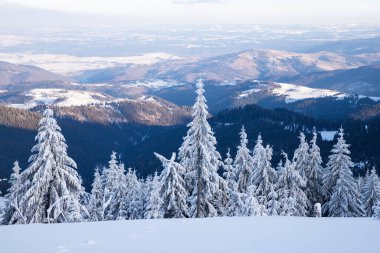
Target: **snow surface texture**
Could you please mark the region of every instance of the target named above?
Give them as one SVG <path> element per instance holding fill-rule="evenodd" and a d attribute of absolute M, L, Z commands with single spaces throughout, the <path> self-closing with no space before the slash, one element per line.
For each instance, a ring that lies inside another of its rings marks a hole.
<path fill-rule="evenodd" d="M 15 253 L 67 252 L 74 253 L 122 252 L 145 253 L 157 252 L 162 253 L 252 253 L 256 252 L 265 253 L 295 253 L 299 252 L 316 253 L 324 252 L 345 253 L 355 253 L 359 252 L 372 253 L 380 253 L 380 247 L 377 240 L 380 233 L 380 220 L 369 218 L 309 218 L 272 216 L 274 217 L 239 217 L 195 219 L 169 219 L 114 221 L 81 223 L 20 225 L 0 226 L 0 252 Z"/>

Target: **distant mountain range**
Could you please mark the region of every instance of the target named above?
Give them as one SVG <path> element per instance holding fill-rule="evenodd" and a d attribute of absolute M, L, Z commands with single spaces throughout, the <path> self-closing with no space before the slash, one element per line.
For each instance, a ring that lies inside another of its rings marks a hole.
<path fill-rule="evenodd" d="M 73 79 L 53 73 L 37 67 L 29 65 L 14 64 L 6 62 L 0 62 L 0 85 L 3 86 L 10 85 L 27 84 L 44 83 L 53 82 L 51 83 L 62 82 L 72 82 Z"/>
<path fill-rule="evenodd" d="M 316 72 L 307 74 L 303 74 L 293 77 L 283 79 L 284 81 L 306 86 L 316 88 L 333 89 L 342 92 L 353 94 L 359 94 L 369 96 L 380 96 L 380 65 L 372 65 L 370 66 L 363 66 L 358 68 L 329 71 Z"/>
<path fill-rule="evenodd" d="M 94 84 L 118 84 L 127 85 L 133 82 L 148 80 L 163 80 L 171 82 L 192 83 L 201 76 L 205 80 L 223 83 L 229 83 L 238 80 L 244 81 L 249 80 L 278 81 L 302 85 L 370 96 L 377 96 L 377 93 L 369 93 L 376 90 L 376 80 L 378 80 L 379 72 L 380 53 L 358 54 L 353 55 L 334 53 L 325 51 L 312 53 L 299 53 L 259 49 L 251 50 L 208 58 L 185 58 L 179 59 L 173 58 L 163 59 L 149 63 L 139 63 L 117 64 L 113 67 L 82 71 L 82 74 L 71 77 L 61 76 L 34 66 L 13 64 L 0 61 L 0 84 L 4 87 L 9 86 L 13 91 L 15 84 L 27 84 L 31 87 L 59 87 L 63 84 L 68 84 L 76 82 Z M 357 92 L 356 87 L 361 87 L 364 93 Z"/>
<path fill-rule="evenodd" d="M 119 83 L 137 80 L 152 79 L 159 79 L 174 80 L 184 82 L 192 82 L 201 76 L 207 80 L 212 80 L 222 82 L 230 82 L 236 80 L 246 80 L 253 79 L 274 81 L 302 74 L 306 74 L 321 71 L 328 71 L 342 69 L 348 69 L 368 65 L 380 61 L 380 54 L 352 55 L 347 55 L 332 53 L 326 51 L 306 54 L 271 50 L 265 50 L 256 49 L 203 59 L 177 60 L 173 60 L 163 61 L 156 64 L 146 65 L 139 65 L 131 64 L 104 69 L 84 71 L 80 76 L 73 77 L 81 82 L 96 83 Z"/>
<path fill-rule="evenodd" d="M 303 51 L 309 53 L 324 51 L 334 52 L 340 54 L 356 55 L 361 54 L 365 54 L 380 53 L 380 37 L 374 37 L 376 38 L 354 39 L 350 39 L 334 41 L 330 41 L 316 46 L 313 46 Z"/>

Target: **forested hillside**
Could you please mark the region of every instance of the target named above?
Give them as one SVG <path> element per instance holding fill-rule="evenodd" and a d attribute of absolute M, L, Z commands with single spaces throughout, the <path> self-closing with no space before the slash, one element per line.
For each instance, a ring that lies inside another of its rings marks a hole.
<path fill-rule="evenodd" d="M 369 163 L 365 166 L 370 169 L 372 165 L 380 165 L 380 143 L 374 140 L 380 139 L 380 119 L 376 118 L 366 121 L 345 120 L 341 121 L 332 121 L 315 119 L 283 109 L 268 110 L 255 105 L 249 105 L 244 107 L 226 110 L 219 113 L 210 118 L 210 123 L 214 130 L 218 141 L 218 150 L 224 155 L 230 147 L 233 154 L 239 142 L 239 132 L 242 125 L 244 125 L 251 140 L 255 140 L 258 134 L 262 135 L 264 142 L 273 146 L 273 164 L 277 163 L 281 156 L 281 150 L 291 153 L 298 145 L 297 137 L 300 131 L 304 131 L 309 140 L 314 126 L 320 131 L 325 130 L 337 130 L 341 125 L 345 127 L 347 140 L 351 145 L 353 162 Z M 101 122 L 78 121 L 69 117 L 57 118 L 69 145 L 68 151 L 78 164 L 78 169 L 83 178 L 85 187 L 89 187 L 91 181 L 93 169 L 97 166 L 105 165 L 112 150 L 117 151 L 126 165 L 136 168 L 138 175 L 144 176 L 157 170 L 161 170 L 159 162 L 154 158 L 153 151 L 169 156 L 172 150 L 176 150 L 186 132 L 186 127 L 182 125 L 172 126 L 151 126 L 118 122 L 105 124 Z M 23 169 L 28 165 L 27 160 L 34 141 L 38 119 L 41 117 L 38 113 L 5 107 L 0 107 L 1 122 L 0 129 L 0 135 L 2 139 L 0 163 L 4 168 L 1 172 L 1 178 L 9 177 L 13 162 L 17 159 Z M 331 141 L 322 141 L 320 134 L 318 139 L 323 159 L 325 162 L 332 145 Z M 3 191 L 7 186 L 7 182 L 1 182 Z M 253 148 L 253 141 L 251 141 L 248 147 Z"/>

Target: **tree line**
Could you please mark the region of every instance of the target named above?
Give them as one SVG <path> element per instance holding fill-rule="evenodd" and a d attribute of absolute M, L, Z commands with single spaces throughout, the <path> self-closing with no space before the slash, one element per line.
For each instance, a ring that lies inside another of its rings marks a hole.
<path fill-rule="evenodd" d="M 177 218 L 195 218 L 225 216 L 258 216 L 271 215 L 294 216 L 319 216 L 321 211 L 324 216 L 337 217 L 352 217 L 375 216 L 380 218 L 380 181 L 374 169 L 363 178 L 354 179 L 352 171 L 354 165 L 350 157 L 349 145 L 344 138 L 344 130 L 340 128 L 338 141 L 333 147 L 328 161 L 324 167 L 317 142 L 317 133 L 315 128 L 312 139 L 309 143 L 302 131 L 299 136 L 299 144 L 291 160 L 284 151 L 282 161 L 274 168 L 272 164 L 272 147 L 264 144 L 260 134 L 252 151 L 248 147 L 248 137 L 243 125 L 240 132 L 240 144 L 233 158 L 229 150 L 224 161 L 216 148 L 217 141 L 208 122 L 209 116 L 203 83 L 199 80 L 196 87 L 196 101 L 192 108 L 192 120 L 188 125 L 188 130 L 178 151 L 178 155 L 174 152 L 169 159 L 157 153 L 154 155 L 162 162 L 163 170 L 143 179 L 137 177 L 136 171 L 130 168 L 126 170 L 124 164 L 118 161 L 116 152 L 112 152 L 109 163 L 107 167 L 95 170 L 91 193 L 86 193 L 82 185 L 75 161 L 67 155 L 67 145 L 50 107 L 46 109 L 40 122 L 36 140 L 37 144 L 33 146 L 28 168 L 22 172 L 16 160 L 10 180 L 11 186 L 6 195 L 7 205 L 3 219 L 4 224 L 50 223 L 130 219 Z"/>

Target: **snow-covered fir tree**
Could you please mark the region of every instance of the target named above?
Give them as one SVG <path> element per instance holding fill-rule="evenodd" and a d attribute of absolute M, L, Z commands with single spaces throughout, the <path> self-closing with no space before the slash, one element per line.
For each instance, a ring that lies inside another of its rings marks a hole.
<path fill-rule="evenodd" d="M 104 189 L 100 173 L 98 167 L 95 171 L 94 175 L 94 179 L 92 185 L 91 193 L 89 203 L 87 208 L 90 214 L 90 220 L 93 221 L 102 221 L 104 218 L 104 212 L 106 207 L 105 204 L 106 203 L 104 193 Z"/>
<path fill-rule="evenodd" d="M 337 217 L 355 217 L 363 215 L 363 211 L 360 198 L 360 195 L 356 181 L 353 177 L 351 169 L 352 169 L 354 165 L 349 155 L 350 155 L 349 146 L 344 139 L 344 133 L 342 128 L 340 128 L 338 141 L 332 148 L 324 177 L 323 183 L 327 201 L 323 206 L 322 209 L 328 216 Z"/>
<path fill-rule="evenodd" d="M 84 189 L 81 184 L 81 180 L 76 170 L 77 164 L 67 154 L 67 147 L 64 136 L 62 135 L 61 130 L 53 116 L 53 111 L 47 108 L 43 113 L 43 117 L 39 123 L 38 133 L 36 137 L 37 144 L 32 149 L 32 154 L 29 160 L 30 166 L 20 174 L 21 183 L 26 188 L 20 201 L 20 208 L 26 223 L 61 222 L 72 222 L 81 220 L 81 208 L 80 199 Z M 66 213 L 70 213 L 70 217 L 66 217 Z"/>
<path fill-rule="evenodd" d="M 161 197 L 160 190 L 161 192 L 162 185 L 157 172 L 156 171 L 152 179 L 149 196 L 144 214 L 144 218 L 149 219 L 154 219 L 163 218 L 164 216 L 164 211 L 163 206 L 164 208 L 164 203 Z"/>
<path fill-rule="evenodd" d="M 307 212 L 307 199 L 303 189 L 307 185 L 299 173 L 295 168 L 293 163 L 289 161 L 287 154 L 283 152 L 285 160 L 284 167 L 281 175 L 277 183 L 277 189 L 280 206 L 279 210 L 279 214 L 285 216 L 306 216 Z"/>
<path fill-rule="evenodd" d="M 9 182 L 11 185 L 11 186 L 15 185 L 15 184 L 19 179 L 20 174 L 21 170 L 21 169 L 17 160 L 16 160 L 13 165 L 14 165 L 12 169 L 12 174 L 10 175 Z M 10 188 L 9 192 L 11 190 Z"/>
<path fill-rule="evenodd" d="M 377 202 L 373 207 L 373 217 L 379 218 L 380 220 L 380 202 Z"/>
<path fill-rule="evenodd" d="M 218 216 L 227 216 L 227 212 L 226 208 L 227 204 L 229 201 L 229 189 L 227 181 L 222 177 L 219 176 L 218 179 L 218 189 L 220 189 L 216 192 L 215 203 L 214 201 L 218 214 Z"/>
<path fill-rule="evenodd" d="M 245 197 L 244 204 L 243 215 L 246 216 L 266 216 L 266 207 L 264 203 L 267 202 L 262 198 L 266 198 L 264 197 L 260 196 L 261 200 L 257 195 L 256 197 L 256 187 L 253 185 L 249 185 L 247 193 Z"/>
<path fill-rule="evenodd" d="M 234 161 L 231 156 L 230 151 L 230 149 L 228 149 L 228 151 L 226 155 L 226 159 L 224 160 L 223 167 L 223 175 L 226 181 L 229 188 L 232 188 L 233 183 L 237 182 L 236 181 L 236 178 L 235 169 L 233 165 Z"/>
<path fill-rule="evenodd" d="M 247 148 L 248 142 L 247 134 L 246 134 L 244 126 L 242 126 L 240 133 L 240 144 L 238 147 L 237 153 L 234 162 L 233 167 L 234 165 L 238 184 L 238 190 L 243 193 L 247 193 L 247 188 L 249 185 L 249 180 L 252 174 L 253 166 L 253 159 L 250 153 L 252 152 Z"/>
<path fill-rule="evenodd" d="M 153 176 L 149 174 L 145 179 L 145 181 L 141 181 L 142 187 L 142 207 L 143 205 L 142 209 L 145 217 L 145 212 L 147 209 L 148 203 L 149 205 L 150 192 L 152 188 L 152 186 Z"/>
<path fill-rule="evenodd" d="M 292 161 L 294 164 L 295 169 L 297 170 L 305 182 L 307 183 L 308 178 L 307 176 L 309 173 L 308 169 L 309 169 L 308 163 L 309 161 L 309 146 L 306 140 L 306 138 L 303 132 L 301 132 L 299 137 L 300 143 L 297 149 L 295 150 Z"/>
<path fill-rule="evenodd" d="M 163 170 L 160 175 L 161 185 L 160 195 L 163 202 L 163 210 L 165 218 L 185 218 L 189 217 L 189 212 L 187 204 L 188 193 L 185 187 L 185 182 L 182 176 L 185 170 L 181 164 L 175 162 L 176 155 L 177 154 L 173 153 L 170 160 L 156 153 L 155 155 L 161 162 L 164 169 Z"/>
<path fill-rule="evenodd" d="M 280 160 L 276 167 L 275 172 L 276 170 L 277 178 L 279 178 L 282 174 L 284 168 L 283 163 L 283 162 L 284 161 Z"/>
<path fill-rule="evenodd" d="M 105 211 L 105 220 L 125 219 L 127 216 L 126 203 L 127 185 L 124 166 L 123 163 L 119 165 L 116 159 L 116 153 L 112 152 L 108 167 L 103 171 L 104 189 L 105 199 L 110 199 L 110 202 Z"/>
<path fill-rule="evenodd" d="M 8 193 L 4 196 L 7 200 L 7 204 L 2 222 L 3 224 L 7 224 L 24 223 L 24 220 L 22 216 L 22 212 L 20 208 L 19 202 L 22 196 L 24 188 L 22 184 L 21 185 L 20 174 L 21 169 L 18 163 L 18 161 L 15 161 L 12 170 L 13 171 L 10 177 L 9 181 L 11 185 L 12 186 L 8 189 Z"/>
<path fill-rule="evenodd" d="M 186 169 L 186 177 L 187 187 L 190 193 L 189 201 L 191 206 L 190 211 L 190 216 L 195 217 L 210 217 L 217 216 L 218 212 L 218 196 L 220 177 L 217 172 L 221 163 L 221 157 L 219 153 L 216 149 L 216 139 L 212 130 L 207 120 L 209 114 L 207 109 L 206 100 L 204 96 L 204 87 L 203 82 L 199 79 L 197 83 L 197 98 L 192 110 L 192 114 L 193 118 L 192 122 L 188 124 L 189 129 L 182 145 L 179 150 L 179 158 L 181 165 Z"/>
<path fill-rule="evenodd" d="M 366 179 L 368 175 L 369 177 L 369 170 L 367 170 L 366 175 L 363 177 L 359 175 L 357 178 L 357 181 L 358 189 L 361 195 L 363 192 L 363 190 L 365 182 L 365 177 Z"/>
<path fill-rule="evenodd" d="M 238 186 L 236 182 L 232 182 L 232 185 L 229 187 L 228 192 L 228 201 L 225 208 L 225 215 L 233 217 L 234 216 L 240 216 L 244 215 L 245 207 L 244 198 L 245 200 L 245 194 L 238 191 Z"/>
<path fill-rule="evenodd" d="M 370 217 L 374 216 L 374 207 L 376 203 L 380 203 L 380 181 L 375 168 L 373 168 L 370 174 L 366 176 L 367 178 L 363 187 L 363 190 L 362 201 L 365 213 L 366 216 Z"/>
<path fill-rule="evenodd" d="M 307 177 L 305 192 L 308 199 L 308 205 L 309 215 L 313 215 L 313 210 L 314 204 L 319 203 L 323 204 L 323 173 L 324 173 L 322 165 L 322 159 L 320 154 L 320 150 L 317 144 L 317 133 L 314 127 L 313 135 L 313 139 L 311 140 L 309 152 L 309 158 L 307 166 L 306 175 L 306 179 Z"/>
<path fill-rule="evenodd" d="M 276 173 L 271 164 L 272 155 L 273 151 L 271 147 L 268 144 L 264 150 L 262 150 L 261 137 L 259 137 L 256 147 L 255 147 L 253 159 L 254 159 L 254 170 L 252 176 L 250 180 L 252 185 L 256 186 L 256 196 L 262 196 L 268 199 L 269 194 L 274 185 L 276 181 Z"/>
<path fill-rule="evenodd" d="M 136 173 L 136 171 L 129 168 L 126 177 L 126 188 L 127 190 L 125 204 L 126 202 L 126 209 L 127 211 L 126 218 L 131 220 L 135 219 L 139 219 L 143 218 L 143 193 L 141 189 L 142 188 L 142 184 L 138 179 Z"/>
<path fill-rule="evenodd" d="M 267 214 L 270 216 L 275 216 L 279 215 L 279 212 L 280 204 L 278 200 L 278 195 L 276 191 L 275 190 L 275 185 L 272 185 L 269 193 L 268 196 L 267 205 L 266 203 L 267 210 Z"/>

